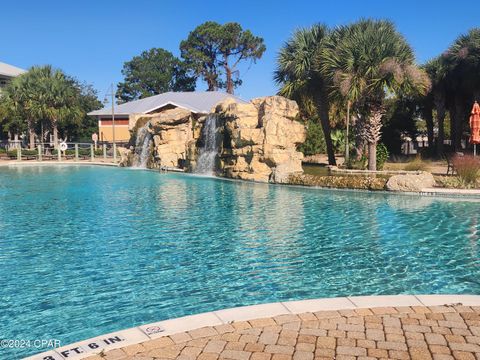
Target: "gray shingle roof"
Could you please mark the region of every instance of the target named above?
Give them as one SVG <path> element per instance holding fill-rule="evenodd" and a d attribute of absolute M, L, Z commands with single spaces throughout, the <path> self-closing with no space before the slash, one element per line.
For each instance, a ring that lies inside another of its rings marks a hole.
<path fill-rule="evenodd" d="M 10 77 L 14 77 L 26 72 L 26 70 L 20 68 L 1 62 L 0 63 L 0 75 Z"/>
<path fill-rule="evenodd" d="M 168 92 L 142 99 L 129 102 L 115 106 L 115 115 L 146 114 L 169 104 L 189 110 L 195 113 L 209 113 L 212 108 L 218 103 L 229 97 L 240 103 L 247 103 L 244 100 L 229 94 L 221 92 Z M 109 106 L 99 110 L 93 111 L 87 114 L 96 116 L 107 115 L 111 115 L 111 107 Z"/>

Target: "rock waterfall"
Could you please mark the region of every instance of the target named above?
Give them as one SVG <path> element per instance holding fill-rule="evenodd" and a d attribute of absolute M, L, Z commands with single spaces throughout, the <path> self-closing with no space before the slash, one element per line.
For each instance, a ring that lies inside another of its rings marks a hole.
<path fill-rule="evenodd" d="M 215 172 L 215 165 L 216 159 L 218 152 L 218 143 L 217 114 L 211 114 L 207 116 L 202 131 L 202 136 L 203 146 L 199 148 L 199 154 L 194 172 L 200 174 L 209 175 L 213 175 Z"/>
<path fill-rule="evenodd" d="M 178 169 L 199 174 L 223 176 L 229 178 L 263 182 L 288 183 L 291 176 L 303 173 L 302 164 L 303 154 L 296 148 L 306 140 L 306 130 L 304 125 L 297 120 L 298 106 L 294 101 L 278 96 L 273 96 L 254 99 L 247 103 L 228 98 L 209 110 L 211 114 L 197 113 L 181 108 L 170 108 L 160 112 L 143 116 L 137 119 L 135 144 L 122 155 L 122 165 L 140 168 L 167 169 Z"/>
<path fill-rule="evenodd" d="M 135 150 L 134 154 L 132 168 L 147 168 L 148 162 L 151 155 L 152 135 L 149 130 L 150 122 L 147 122 L 147 124 L 138 130 L 136 139 Z"/>

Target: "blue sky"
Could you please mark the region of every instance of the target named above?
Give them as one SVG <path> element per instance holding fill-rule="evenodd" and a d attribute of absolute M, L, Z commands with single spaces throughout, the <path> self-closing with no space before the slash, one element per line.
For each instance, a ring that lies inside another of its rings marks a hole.
<path fill-rule="evenodd" d="M 110 84 L 122 80 L 121 71 L 123 63 L 144 50 L 159 46 L 179 55 L 178 44 L 188 36 L 189 32 L 204 21 L 211 20 L 222 23 L 232 21 L 239 22 L 243 27 L 264 38 L 268 50 L 256 64 L 242 66 L 240 70 L 244 83 L 235 93 L 245 99 L 273 94 L 277 90 L 272 78 L 277 51 L 295 28 L 323 22 L 331 26 L 352 22 L 361 17 L 387 18 L 393 20 L 413 47 L 420 63 L 444 51 L 458 35 L 475 26 L 480 26 L 480 6 L 478 1 L 461 0 L 457 1 L 391 1 L 387 0 L 339 1 L 304 0 L 284 1 L 257 0 L 233 1 L 185 1 L 139 0 L 28 1 L 17 0 L 2 3 L 0 53 L 0 61 L 25 68 L 38 64 L 52 64 L 83 81 L 93 84 L 102 99 Z M 205 84 L 199 83 L 198 90 L 206 90 Z"/>

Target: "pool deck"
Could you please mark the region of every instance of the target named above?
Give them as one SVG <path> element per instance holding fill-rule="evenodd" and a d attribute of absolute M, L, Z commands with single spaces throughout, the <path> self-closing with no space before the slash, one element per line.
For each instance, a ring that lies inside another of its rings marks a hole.
<path fill-rule="evenodd" d="M 127 359 L 148 360 L 156 359 L 203 360 L 231 359 L 236 360 L 322 360 L 326 359 L 349 360 L 393 359 L 444 360 L 451 359 L 480 360 L 480 295 L 399 295 L 395 296 L 365 296 L 321 299 L 265 304 L 222 310 L 153 323 L 83 341 L 30 357 L 28 359 L 58 360 L 62 359 L 115 360 Z"/>

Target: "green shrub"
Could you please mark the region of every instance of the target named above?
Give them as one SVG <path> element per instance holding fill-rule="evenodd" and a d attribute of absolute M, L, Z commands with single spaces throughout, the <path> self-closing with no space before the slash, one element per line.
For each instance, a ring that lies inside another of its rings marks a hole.
<path fill-rule="evenodd" d="M 429 163 L 425 161 L 423 161 L 420 155 L 417 155 L 414 159 L 408 162 L 405 166 L 405 170 L 408 171 L 428 171 L 429 167 Z"/>
<path fill-rule="evenodd" d="M 364 155 L 363 155 L 358 159 L 356 159 L 352 157 L 350 157 L 348 162 L 347 164 L 347 168 L 350 169 L 360 170 L 364 170 L 367 168 L 368 162 L 368 158 Z"/>
<path fill-rule="evenodd" d="M 377 170 L 383 170 L 384 165 L 389 156 L 389 153 L 387 148 L 383 143 L 379 143 L 377 146 L 376 151 L 376 164 Z"/>
<path fill-rule="evenodd" d="M 14 150 L 9 150 L 7 151 L 7 155 L 11 157 L 16 157 L 17 155 L 17 149 L 12 149 Z"/>
<path fill-rule="evenodd" d="M 465 188 L 465 187 L 460 178 L 456 176 L 446 176 L 436 175 L 438 176 L 434 176 L 435 180 L 436 186 L 443 188 Z"/>
<path fill-rule="evenodd" d="M 6 149 L 4 148 L 0 148 L 0 154 L 2 154 L 6 153 Z"/>
<path fill-rule="evenodd" d="M 79 156 L 91 156 L 91 149 L 89 148 L 79 148 L 78 151 Z M 64 152 L 62 152 L 62 155 L 75 155 L 75 150 L 73 149 L 68 149 Z M 103 149 L 98 149 L 93 151 L 96 157 L 103 156 Z M 55 149 L 53 150 L 52 151 L 52 155 L 57 155 L 58 151 Z"/>
<path fill-rule="evenodd" d="M 324 137 L 323 131 L 318 121 L 309 120 L 305 123 L 307 131 L 306 138 L 304 143 L 299 146 L 299 150 L 306 156 L 318 154 L 326 152 L 325 138 Z"/>
<path fill-rule="evenodd" d="M 333 145 L 335 153 L 344 153 L 345 151 L 346 139 L 344 130 L 339 129 L 335 129 L 331 131 L 332 146 Z"/>
<path fill-rule="evenodd" d="M 37 150 L 22 149 L 21 151 L 21 155 L 24 156 L 34 156 L 38 154 Z M 17 157 L 17 149 L 14 149 L 7 151 L 8 156 L 13 157 Z"/>
<path fill-rule="evenodd" d="M 452 160 L 453 165 L 456 172 L 458 176 L 464 184 L 475 184 L 480 175 L 480 160 L 472 156 L 468 155 L 469 156 L 455 156 Z"/>

